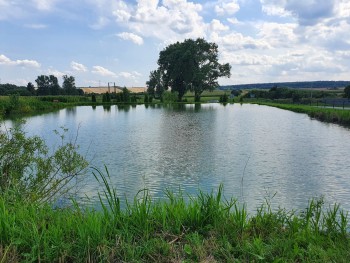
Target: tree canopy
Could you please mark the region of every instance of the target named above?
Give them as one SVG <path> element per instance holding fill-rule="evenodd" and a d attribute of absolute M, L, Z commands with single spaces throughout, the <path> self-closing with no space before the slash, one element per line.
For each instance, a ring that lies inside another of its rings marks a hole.
<path fill-rule="evenodd" d="M 27 84 L 27 91 L 31 93 L 29 94 L 35 94 L 35 89 L 34 85 L 30 82 Z"/>
<path fill-rule="evenodd" d="M 346 98 L 350 99 L 350 85 L 349 85 L 347 86 L 346 86 L 344 90 L 344 94 Z"/>
<path fill-rule="evenodd" d="M 161 97 L 164 91 L 164 86 L 162 82 L 162 75 L 160 70 L 158 68 L 157 70 L 151 71 L 150 74 L 149 81 L 146 82 L 148 89 L 147 91 L 150 96 L 155 97 Z"/>
<path fill-rule="evenodd" d="M 32 82 L 28 82 L 27 86 L 19 86 L 12 84 L 6 83 L 8 84 L 0 84 L 0 96 L 5 96 L 10 95 L 17 94 L 21 96 L 29 96 L 38 95 L 38 96 L 45 95 L 43 96 L 50 95 L 82 95 L 84 94 L 83 90 L 76 87 L 75 82 L 75 77 L 73 76 L 64 75 L 63 78 L 62 88 L 60 87 L 57 76 L 52 75 L 41 75 L 36 78 L 35 82 L 37 85 L 37 90 Z"/>
<path fill-rule="evenodd" d="M 199 38 L 195 40 L 188 39 L 183 42 L 177 42 L 168 46 L 162 51 L 160 52 L 158 62 L 158 69 L 151 72 L 150 79 L 147 83 L 149 93 L 153 95 L 155 93 L 161 93 L 169 88 L 174 92 L 178 92 L 178 98 L 181 102 L 183 96 L 187 91 L 191 91 L 195 93 L 196 102 L 197 100 L 198 102 L 201 94 L 204 90 L 213 90 L 219 86 L 217 79 L 220 77 L 230 77 L 230 67 L 229 63 L 223 64 L 218 63 L 218 48 L 217 44 L 207 42 L 203 39 Z"/>
<path fill-rule="evenodd" d="M 60 86 L 59 86 L 57 77 L 56 77 L 53 75 L 45 76 L 47 75 L 39 75 L 35 81 L 37 84 L 38 89 L 37 90 L 37 94 L 40 95 L 58 95 L 59 93 Z"/>
<path fill-rule="evenodd" d="M 7 83 L 5 84 L 0 84 L 0 96 L 7 96 L 15 94 L 17 94 L 21 96 L 28 96 L 32 94 L 27 90 L 28 89 L 24 86 L 19 86 L 12 84 Z"/>
<path fill-rule="evenodd" d="M 58 82 L 58 78 L 53 75 L 39 75 L 35 81 L 37 84 L 37 95 L 82 95 L 83 93 L 82 89 L 77 89 L 75 85 L 75 78 L 72 76 L 65 75 L 63 76 L 63 80 L 62 89 L 60 86 Z"/>
<path fill-rule="evenodd" d="M 64 90 L 66 94 L 74 94 L 76 92 L 75 79 L 73 76 L 69 76 L 65 75 L 63 77 L 63 82 L 62 87 Z"/>

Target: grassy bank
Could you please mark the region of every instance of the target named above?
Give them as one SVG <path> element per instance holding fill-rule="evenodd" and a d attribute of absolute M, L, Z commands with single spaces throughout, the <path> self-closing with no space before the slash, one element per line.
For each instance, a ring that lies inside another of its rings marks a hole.
<path fill-rule="evenodd" d="M 307 113 L 310 117 L 324 122 L 335 123 L 346 126 L 350 126 L 350 110 L 336 109 L 319 107 L 315 106 L 301 105 L 289 104 L 285 104 L 269 102 L 254 101 L 253 103 L 261 105 L 265 105 L 301 113 Z"/>
<path fill-rule="evenodd" d="M 13 115 L 26 115 L 35 114 L 54 111 L 60 109 L 71 106 L 82 105 L 89 103 L 89 98 L 84 97 L 80 96 L 53 96 L 31 97 L 21 97 L 17 95 L 13 95 L 7 96 L 0 97 L 0 116 L 6 117 Z"/>
<path fill-rule="evenodd" d="M 2 195 L 0 199 L 0 262 L 347 262 L 350 257 L 349 245 L 349 235 L 346 231 L 347 220 L 345 214 L 339 210 L 339 206 L 326 208 L 321 200 L 312 200 L 304 211 L 298 213 L 281 210 L 273 213 L 268 204 L 260 207 L 254 215 L 248 216 L 247 211 L 234 200 L 228 201 L 222 200 L 222 188 L 215 194 L 200 194 L 187 203 L 181 194 L 175 195 L 169 192 L 167 200 L 153 203 L 147 192 L 140 192 L 125 210 L 121 210 L 119 201 L 111 191 L 106 190 L 108 197 L 107 205 L 100 211 L 80 207 L 76 203 L 72 208 L 54 209 L 47 204 L 41 205 L 18 201 L 10 204 Z"/>

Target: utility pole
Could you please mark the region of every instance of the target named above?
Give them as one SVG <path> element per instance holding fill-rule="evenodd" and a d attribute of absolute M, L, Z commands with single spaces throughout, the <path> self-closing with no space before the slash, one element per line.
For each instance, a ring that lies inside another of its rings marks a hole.
<path fill-rule="evenodd" d="M 108 82 L 108 91 L 110 94 L 110 83 L 114 83 L 112 82 Z M 114 92 L 115 90 L 115 82 L 114 84 Z"/>

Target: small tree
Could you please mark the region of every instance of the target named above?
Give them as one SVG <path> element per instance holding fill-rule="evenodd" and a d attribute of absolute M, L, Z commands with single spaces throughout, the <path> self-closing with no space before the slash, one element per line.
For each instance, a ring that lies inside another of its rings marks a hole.
<path fill-rule="evenodd" d="M 122 97 L 123 97 L 121 92 L 117 93 L 116 92 L 115 99 L 117 103 L 122 102 Z"/>
<path fill-rule="evenodd" d="M 122 102 L 127 103 L 131 102 L 130 101 L 130 92 L 125 86 L 122 90 Z"/>
<path fill-rule="evenodd" d="M 132 96 L 131 97 L 131 101 L 130 99 L 131 103 L 137 103 L 137 98 L 135 94 Z"/>
<path fill-rule="evenodd" d="M 63 82 L 62 86 L 65 93 L 65 94 L 70 95 L 77 95 L 78 93 L 78 92 L 75 85 L 75 78 L 73 76 L 69 76 L 65 75 L 63 77 Z"/>
<path fill-rule="evenodd" d="M 19 100 L 19 95 L 17 94 L 11 94 L 9 97 L 9 104 L 5 109 L 5 114 L 9 114 L 13 111 L 19 108 L 20 103 Z"/>
<path fill-rule="evenodd" d="M 163 84 L 162 79 L 161 71 L 158 69 L 159 70 L 151 71 L 149 79 L 150 80 L 146 82 L 147 88 L 147 93 L 152 97 L 156 97 L 161 98 L 163 94 L 165 89 Z"/>
<path fill-rule="evenodd" d="M 103 94 L 102 98 L 102 102 L 106 102 L 107 103 L 111 102 L 111 97 L 109 92 L 105 92 L 107 93 Z"/>
<path fill-rule="evenodd" d="M 224 104 L 228 103 L 228 98 L 229 98 L 227 94 L 225 92 L 222 96 L 221 94 L 219 101 L 220 103 L 224 103 Z"/>
<path fill-rule="evenodd" d="M 33 96 L 35 93 L 35 87 L 34 86 L 30 81 L 27 85 L 27 89 Z"/>
<path fill-rule="evenodd" d="M 345 86 L 344 92 L 344 96 L 349 99 L 350 99 L 350 86 L 349 84 L 346 88 Z"/>
<path fill-rule="evenodd" d="M 147 104 L 149 103 L 149 96 L 147 92 L 144 96 L 144 103 Z"/>
<path fill-rule="evenodd" d="M 178 93 L 176 92 L 165 91 L 162 96 L 161 101 L 164 103 L 173 103 L 177 101 L 178 97 Z"/>
<path fill-rule="evenodd" d="M 96 96 L 93 92 L 91 99 L 92 102 L 96 103 Z"/>

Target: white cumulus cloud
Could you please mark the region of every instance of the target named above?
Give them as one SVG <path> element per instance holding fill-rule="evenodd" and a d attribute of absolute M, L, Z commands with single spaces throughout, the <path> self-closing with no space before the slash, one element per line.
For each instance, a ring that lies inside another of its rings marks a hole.
<path fill-rule="evenodd" d="M 229 27 L 223 24 L 218 20 L 217 19 L 213 19 L 211 23 L 210 22 L 210 27 L 212 31 L 225 31 L 229 30 Z"/>
<path fill-rule="evenodd" d="M 101 66 L 94 66 L 92 72 L 92 73 L 97 74 L 102 76 L 106 76 L 115 77 L 116 75 L 115 73 Z"/>
<path fill-rule="evenodd" d="M 289 0 L 260 0 L 262 6 L 262 10 L 269 15 L 275 15 L 284 16 L 293 15 L 299 21 L 300 25 L 311 26 L 316 24 L 323 19 L 327 18 L 332 17 L 340 4 L 345 8 L 344 0 L 333 1 L 327 0 Z"/>
<path fill-rule="evenodd" d="M 65 75 L 67 74 L 65 73 L 51 67 L 47 70 L 47 74 L 50 75 L 54 75 L 56 77 L 61 78 Z"/>
<path fill-rule="evenodd" d="M 143 43 L 143 38 L 133 33 L 126 32 L 122 32 L 122 33 L 117 34 L 118 37 L 124 40 L 128 40 L 133 42 L 134 43 L 138 45 L 142 45 Z"/>
<path fill-rule="evenodd" d="M 215 12 L 219 15 L 232 15 L 239 11 L 240 9 L 240 7 L 236 0 L 229 0 L 231 1 L 225 0 L 220 0 L 222 1 L 218 1 L 218 2 L 215 6 Z"/>
<path fill-rule="evenodd" d="M 76 71 L 81 72 L 87 72 L 87 67 L 82 64 L 72 61 L 71 64 L 71 68 Z"/>
<path fill-rule="evenodd" d="M 25 59 L 23 60 L 12 60 L 4 55 L 2 53 L 0 56 L 0 64 L 7 65 L 16 66 L 29 67 L 38 68 L 40 67 L 40 63 L 36 62 L 38 61 Z"/>
<path fill-rule="evenodd" d="M 139 73 L 140 72 L 134 71 L 132 72 L 121 72 L 118 74 L 119 75 L 117 76 L 122 78 L 135 80 L 139 78 L 139 77 L 143 75 Z"/>
<path fill-rule="evenodd" d="M 138 36 L 145 37 L 154 37 L 163 41 L 168 41 L 172 42 L 186 38 L 191 38 L 204 37 L 208 26 L 204 23 L 203 18 L 200 14 L 202 10 L 202 5 L 197 3 L 186 1 L 188 0 L 165 0 L 161 1 L 153 0 L 138 0 L 136 5 L 118 4 L 121 8 L 116 9 L 113 13 L 118 24 L 122 25 Z"/>

